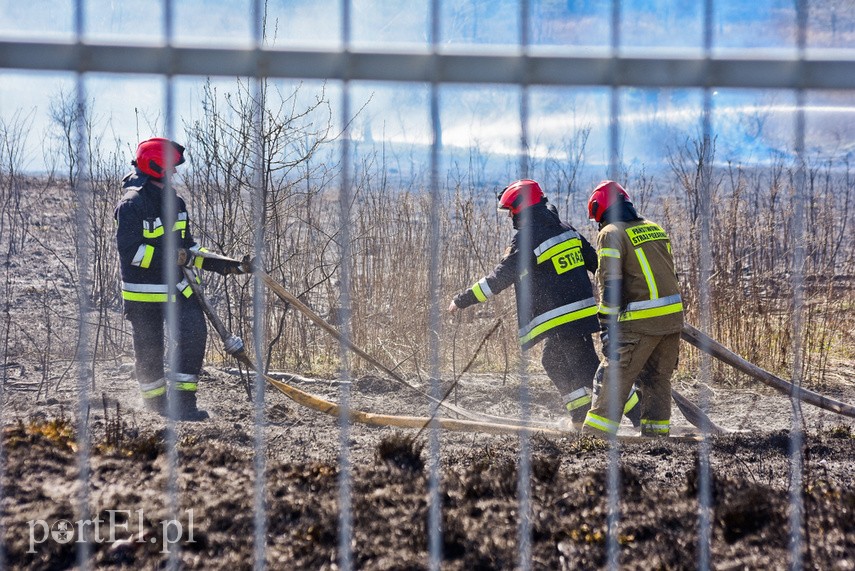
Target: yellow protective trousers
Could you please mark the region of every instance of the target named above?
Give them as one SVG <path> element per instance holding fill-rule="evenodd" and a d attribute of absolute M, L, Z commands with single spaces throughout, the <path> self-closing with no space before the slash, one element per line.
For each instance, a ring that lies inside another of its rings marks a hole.
<path fill-rule="evenodd" d="M 604 360 L 604 373 L 601 387 L 595 384 L 593 405 L 586 417 L 583 432 L 600 436 L 611 436 L 616 434 L 627 398 L 635 381 L 641 393 L 641 421 L 642 435 L 653 436 L 667 436 L 670 429 L 671 395 L 671 378 L 677 364 L 680 342 L 680 333 L 661 335 L 641 334 L 623 329 L 620 333 L 619 343 L 614 360 Z"/>

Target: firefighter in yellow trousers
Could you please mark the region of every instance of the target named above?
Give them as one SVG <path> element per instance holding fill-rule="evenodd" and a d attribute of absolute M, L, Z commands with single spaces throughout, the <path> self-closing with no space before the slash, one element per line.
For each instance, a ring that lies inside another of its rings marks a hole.
<path fill-rule="evenodd" d="M 641 217 L 636 211 L 626 191 L 616 182 L 604 181 L 595 188 L 588 202 L 589 217 L 599 223 L 597 246 L 599 262 L 596 278 L 600 301 L 599 314 L 604 357 L 602 381 L 595 384 L 593 404 L 586 417 L 582 432 L 605 438 L 613 437 L 617 432 L 624 403 L 636 379 L 644 396 L 641 403 L 641 432 L 643 436 L 668 436 L 670 431 L 671 393 L 671 378 L 677 364 L 681 331 L 683 323 L 683 307 L 674 266 L 669 237 L 660 226 Z"/>
<path fill-rule="evenodd" d="M 597 305 L 587 271 L 596 271 L 597 255 L 590 243 L 572 227 L 561 221 L 557 211 L 548 201 L 539 184 L 532 179 L 521 179 L 507 186 L 497 196 L 499 210 L 507 213 L 515 230 L 510 245 L 492 272 L 469 288 L 455 296 L 448 309 L 453 312 L 481 303 L 513 286 L 516 296 L 520 346 L 525 351 L 543 341 L 542 365 L 547 375 L 559 391 L 573 427 L 580 428 L 591 405 L 593 379 L 597 374 L 599 362 L 591 335 L 598 330 Z M 642 396 L 633 391 L 620 410 L 637 426 L 639 421 Z"/>

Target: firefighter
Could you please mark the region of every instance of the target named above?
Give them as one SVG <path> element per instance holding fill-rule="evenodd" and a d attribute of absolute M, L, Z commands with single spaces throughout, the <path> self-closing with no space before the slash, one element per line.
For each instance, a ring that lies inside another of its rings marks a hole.
<path fill-rule="evenodd" d="M 145 407 L 165 416 L 168 412 L 168 399 L 175 399 L 175 411 L 179 420 L 197 421 L 208 418 L 208 413 L 197 407 L 196 392 L 206 344 L 207 329 L 203 311 L 180 267 L 176 268 L 177 283 L 170 287 L 167 283 L 167 264 L 176 264 L 189 268 L 211 270 L 224 275 L 246 273 L 250 269 L 247 264 L 198 257 L 196 253 L 205 250 L 197 245 L 192 236 L 185 202 L 164 179 L 166 171 L 176 172 L 174 167 L 185 162 L 183 146 L 164 138 L 151 138 L 140 143 L 137 148 L 133 171 L 123 178 L 122 187 L 125 192 L 114 211 L 117 228 L 116 239 L 121 269 L 124 315 L 131 322 L 135 360 L 135 371 Z M 177 315 L 178 335 L 170 344 L 170 350 L 174 350 L 176 367 L 167 377 L 164 373 L 164 324 L 168 302 L 174 302 Z M 172 225 L 177 251 L 166 251 L 167 203 L 171 200 L 174 204 L 175 219 Z"/>
<path fill-rule="evenodd" d="M 491 273 L 463 292 L 454 297 L 447 309 L 452 312 L 483 302 L 511 286 L 515 286 L 520 345 L 525 351 L 543 339 L 542 366 L 562 396 L 565 409 L 569 412 L 574 427 L 580 428 L 591 405 L 593 381 L 599 361 L 590 335 L 598 330 L 597 306 L 588 272 L 597 271 L 597 253 L 587 240 L 572 227 L 560 220 L 556 209 L 550 204 L 536 181 L 525 179 L 514 182 L 498 194 L 498 209 L 509 213 L 516 231 L 501 260 Z M 631 417 L 639 396 L 633 395 L 627 402 L 626 413 Z"/>
<path fill-rule="evenodd" d="M 624 402 L 636 378 L 644 397 L 641 403 L 641 432 L 643 436 L 668 436 L 670 431 L 671 376 L 676 367 L 683 319 L 683 308 L 668 235 L 659 225 L 643 218 L 636 211 L 625 189 L 615 181 L 603 181 L 594 190 L 588 202 L 589 217 L 600 225 L 597 243 L 599 265 L 596 276 L 600 302 L 599 313 L 604 350 L 603 375 L 595 390 L 594 402 L 585 420 L 583 432 L 608 439 L 617 433 L 619 420 L 616 404 Z"/>

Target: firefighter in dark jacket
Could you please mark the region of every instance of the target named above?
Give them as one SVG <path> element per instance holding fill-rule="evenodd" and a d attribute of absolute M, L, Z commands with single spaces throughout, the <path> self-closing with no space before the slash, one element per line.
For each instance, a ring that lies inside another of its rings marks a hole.
<path fill-rule="evenodd" d="M 490 274 L 465 291 L 455 296 L 448 309 L 453 312 L 486 300 L 511 286 L 515 286 L 520 345 L 524 351 L 543 340 L 542 364 L 548 376 L 558 389 L 574 426 L 580 427 L 591 404 L 593 380 L 599 364 L 591 335 L 598 330 L 597 306 L 588 272 L 596 272 L 597 264 L 596 252 L 587 240 L 573 228 L 560 220 L 556 210 L 547 200 L 537 182 L 526 179 L 512 183 L 498 194 L 498 207 L 512 217 L 515 233 L 502 259 Z M 628 416 L 632 414 L 632 404 L 627 407 Z M 631 403 L 637 402 L 637 396 L 633 396 Z"/>
<path fill-rule="evenodd" d="M 641 217 L 636 211 L 623 187 L 614 181 L 604 181 L 595 188 L 588 202 L 589 217 L 599 223 L 597 246 L 599 262 L 596 278 L 600 300 L 599 317 L 601 321 L 604 351 L 602 386 L 596 387 L 593 405 L 586 418 L 583 432 L 608 439 L 617 433 L 619 420 L 618 403 L 624 402 L 636 378 L 644 397 L 641 403 L 641 432 L 643 436 L 668 436 L 670 429 L 671 377 L 677 365 L 681 330 L 683 325 L 683 307 L 668 235 L 659 225 Z"/>
<path fill-rule="evenodd" d="M 202 258 L 194 254 L 204 250 L 196 244 L 191 233 L 186 204 L 164 180 L 167 168 L 174 174 L 174 167 L 185 162 L 183 146 L 163 138 L 152 138 L 139 143 L 133 165 L 137 168 L 122 179 L 124 193 L 115 210 L 117 229 L 116 239 L 120 262 L 125 317 L 131 322 L 135 357 L 135 372 L 146 408 L 164 415 L 168 413 L 168 399 L 175 399 L 175 409 L 178 420 L 205 420 L 209 414 L 197 407 L 196 392 L 206 344 L 207 330 L 204 314 L 181 268 L 176 268 L 177 284 L 167 285 L 167 264 L 178 264 L 190 268 L 210 270 L 223 274 L 244 273 L 248 270 L 245 264 Z M 176 367 L 167 377 L 164 373 L 164 324 L 168 302 L 174 302 L 177 314 L 178 336 L 170 342 L 170 350 L 174 350 Z M 171 225 L 178 251 L 166 252 L 166 230 Z M 170 225 L 167 216 L 168 200 L 173 200 L 176 219 Z"/>

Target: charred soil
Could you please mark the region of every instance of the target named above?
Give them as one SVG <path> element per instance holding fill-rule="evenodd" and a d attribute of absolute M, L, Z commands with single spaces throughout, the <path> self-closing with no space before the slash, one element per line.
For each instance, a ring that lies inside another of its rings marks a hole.
<path fill-rule="evenodd" d="M 242 379 L 223 370 L 207 368 L 199 400 L 212 414 L 210 421 L 176 425 L 177 457 L 174 474 L 178 505 L 169 511 L 170 466 L 163 419 L 142 409 L 127 367 L 100 370 L 90 408 L 91 446 L 88 504 L 91 519 L 101 519 L 100 538 L 91 544 L 91 558 L 97 568 L 155 568 L 167 562 L 164 533 L 177 533 L 162 524 L 176 517 L 183 527 L 178 556 L 185 569 L 251 568 L 254 555 L 255 442 L 261 437 L 265 461 L 266 559 L 272 569 L 337 569 L 339 538 L 340 431 L 336 418 L 297 406 L 272 388 L 266 394 L 266 424 L 260 434 L 254 432 L 254 411 Z M 790 400 L 759 388 L 755 393 L 718 392 L 711 405 L 713 421 L 739 431 L 709 440 L 710 487 L 701 483 L 702 444 L 664 439 L 620 444 L 618 544 L 621 569 L 695 569 L 699 563 L 699 490 L 710 490 L 710 558 L 715 569 L 785 569 L 790 556 L 791 478 Z M 41 520 L 53 531 L 62 519 L 76 525 L 79 465 L 75 432 L 77 401 L 74 391 L 57 391 L 47 398 L 29 390 L 7 391 L 4 437 L 3 512 L 6 562 L 10 568 L 57 569 L 75 567 L 78 533 L 67 544 L 44 538 L 47 530 L 30 522 Z M 362 569 L 422 569 L 429 564 L 430 434 L 355 425 L 349 429 L 353 565 Z M 519 437 L 445 432 L 438 437 L 443 569 L 513 569 L 519 564 Z M 523 488 L 530 506 L 531 562 L 535 569 L 596 569 L 606 567 L 609 446 L 590 438 L 536 436 L 531 439 L 530 488 Z M 803 507 L 803 557 L 808 569 L 855 569 L 855 437 L 850 420 L 804 408 L 803 470 L 797 483 Z M 423 398 L 374 376 L 354 382 L 354 407 L 379 412 L 426 414 Z M 465 376 L 457 393 L 458 405 L 495 414 L 516 414 L 518 389 L 488 376 Z M 533 415 L 547 419 L 559 414 L 556 396 L 546 380 L 534 376 L 530 386 Z M 340 387 L 337 382 L 306 379 L 302 388 L 335 401 Z M 674 407 L 675 425 L 687 426 Z M 25 387 L 26 368 L 15 386 Z"/>

